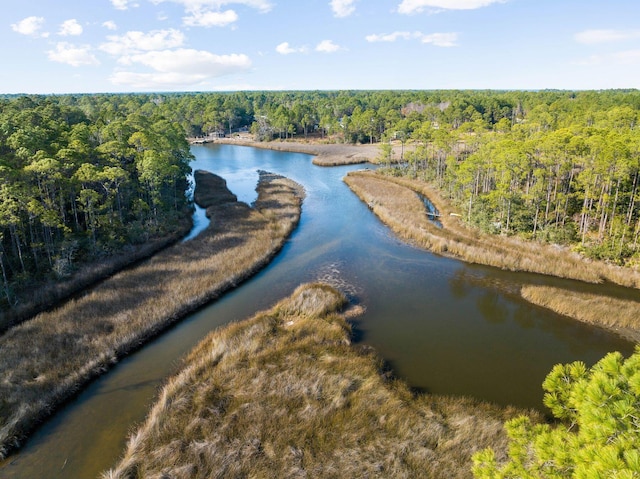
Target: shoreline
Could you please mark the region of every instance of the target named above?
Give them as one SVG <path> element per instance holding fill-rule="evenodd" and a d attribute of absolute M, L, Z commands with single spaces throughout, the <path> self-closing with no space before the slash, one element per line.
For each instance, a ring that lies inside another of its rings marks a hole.
<path fill-rule="evenodd" d="M 368 163 L 379 163 L 378 158 L 380 154 L 379 147 L 380 143 L 358 145 L 337 143 L 320 143 L 316 141 L 305 142 L 274 140 L 266 142 L 256 141 L 246 136 L 232 138 L 200 139 L 190 139 L 190 144 L 221 144 L 253 147 L 257 148 L 307 154 L 315 156 L 312 161 L 314 165 L 327 167 Z M 393 145 L 394 155 L 399 155 L 401 145 Z"/>
<path fill-rule="evenodd" d="M 207 215 L 215 219 L 199 236 L 185 243 L 179 243 L 163 250 L 135 267 L 120 272 L 57 309 L 43 313 L 7 331 L 0 339 L 0 366 L 4 380 L 0 385 L 0 459 L 18 448 L 35 428 L 90 381 L 105 372 L 121 358 L 132 352 L 190 313 L 247 279 L 268 264 L 285 243 L 286 239 L 298 224 L 304 192 L 300 185 L 278 175 L 262 175 L 258 187 L 258 197 L 253 208 L 240 202 L 228 191 L 222 178 L 203 172 L 197 172 L 198 201 L 206 201 Z M 203 199 L 202 188 L 208 189 L 208 196 Z"/>
<path fill-rule="evenodd" d="M 575 253 L 549 245 L 527 242 L 513 238 L 496 237 L 467 228 L 455 214 L 448 202 L 442 198 L 436 190 L 425 183 L 403 178 L 397 178 L 370 171 L 357 171 L 348 174 L 343 180 L 359 198 L 370 207 L 376 216 L 404 240 L 438 254 L 467 262 L 496 267 L 506 270 L 527 272 L 597 284 L 607 281 L 631 289 L 640 289 L 640 273 L 623 268 L 585 260 Z M 594 318 L 589 301 L 573 301 L 570 315 L 560 301 L 531 301 L 531 295 L 521 293 L 521 297 L 533 303 L 577 320 L 601 327 L 636 342 L 640 341 L 640 316 L 634 324 L 627 322 L 623 326 Z M 444 228 L 438 229 L 426 219 L 422 202 L 417 199 L 416 192 L 429 198 L 440 212 Z M 629 306 L 629 302 L 613 301 L 608 302 L 610 308 L 608 316 L 625 313 Z M 608 296 L 591 294 L 591 301 L 603 300 Z M 564 290 L 556 288 L 554 292 L 567 300 Z"/>
<path fill-rule="evenodd" d="M 180 227 L 177 231 L 163 238 L 157 238 L 140 245 L 126 247 L 130 252 L 121 252 L 105 260 L 95 263 L 83 265 L 69 278 L 30 291 L 31 301 L 6 312 L 0 313 L 0 336 L 13 327 L 41 313 L 53 308 L 60 307 L 64 302 L 116 274 L 150 258 L 157 253 L 181 241 L 193 226 L 191 214 L 184 218 Z"/>
<path fill-rule="evenodd" d="M 398 178 L 371 172 L 365 172 L 423 195 L 430 199 L 441 213 L 441 220 L 447 233 L 454 232 L 451 237 L 442 238 L 442 231 L 435 228 L 428 222 L 424 223 L 424 207 L 416 203 L 413 217 L 400 221 L 418 224 L 416 229 L 399 224 L 391 212 L 382 212 L 380 207 L 376 207 L 375 199 L 366 200 L 354 191 L 374 212 L 388 226 L 401 238 L 439 254 L 467 262 L 491 266 L 506 270 L 528 272 L 596 284 L 606 281 L 626 288 L 640 289 L 640 271 L 587 259 L 565 248 L 513 238 L 485 234 L 467 227 L 437 190 L 426 183 L 406 178 Z M 606 326 L 593 320 L 591 311 L 586 301 L 578 301 L 570 314 L 566 313 L 566 308 L 546 299 L 542 304 L 529 300 L 522 291 L 521 297 L 537 305 L 574 319 L 604 328 L 632 341 L 640 343 L 640 322 L 636 327 L 622 326 Z M 287 141 L 271 142 L 256 142 L 252 140 L 223 138 L 214 141 L 224 144 L 232 144 L 284 151 L 319 154 L 322 147 L 324 157 L 339 158 L 338 150 L 344 145 L 332 144 L 300 143 Z M 353 164 L 349 158 L 325 163 L 315 157 L 313 162 L 322 166 Z M 613 300 L 609 304 L 626 311 L 626 303 Z M 413 202 L 415 198 L 406 198 L 406 202 L 396 208 L 396 212 Z M 369 149 L 369 158 L 364 161 L 374 162 L 375 158 Z M 591 295 L 591 298 L 608 299 L 605 295 Z M 355 176 L 359 172 L 354 172 L 345 177 L 346 183 L 349 176 Z M 472 250 L 470 255 L 462 252 Z"/>
<path fill-rule="evenodd" d="M 185 359 L 179 372 L 169 379 L 152 406 L 145 421 L 131 434 L 123 456 L 111 470 L 103 473 L 103 478 L 124 479 L 135 477 L 177 476 L 238 477 L 421 477 L 425 475 L 436 478 L 471 477 L 471 457 L 474 452 L 490 446 L 506 457 L 507 443 L 503 422 L 522 413 L 539 423 L 543 415 L 536 411 L 497 406 L 469 398 L 413 393 L 402 381 L 394 379 L 372 349 L 353 346 L 343 294 L 324 283 L 304 284 L 269 310 L 212 332 L 197 345 Z"/>

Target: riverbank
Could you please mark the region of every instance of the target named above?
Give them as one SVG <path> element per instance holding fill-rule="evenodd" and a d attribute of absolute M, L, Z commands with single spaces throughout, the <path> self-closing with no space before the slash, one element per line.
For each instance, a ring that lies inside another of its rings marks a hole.
<path fill-rule="evenodd" d="M 381 152 L 379 143 L 373 144 L 363 144 L 359 145 L 335 143 L 321 143 L 317 141 L 304 142 L 298 141 L 280 141 L 276 140 L 265 142 L 254 141 L 250 135 L 245 135 L 228 138 L 218 138 L 204 141 L 204 143 L 225 144 L 243 146 L 249 146 L 257 148 L 308 154 L 314 156 L 312 163 L 318 166 L 335 166 L 368 163 L 380 163 Z M 392 146 L 392 154 L 394 158 L 400 159 L 402 147 L 399 143 Z M 191 142 L 198 143 L 197 138 Z"/>
<path fill-rule="evenodd" d="M 83 295 L 52 311 L 44 313 L 7 331 L 0 340 L 0 458 L 19 446 L 27 435 L 46 417 L 92 378 L 102 373 L 119 359 L 159 333 L 173 323 L 241 282 L 265 266 L 280 249 L 299 220 L 303 190 L 298 184 L 277 175 L 262 174 L 258 186 L 258 197 L 253 208 L 239 201 L 228 191 L 224 180 L 209 173 L 196 172 L 196 201 L 207 210 L 207 214 L 212 220 L 210 226 L 195 239 L 169 247 L 143 263 L 114 275 Z"/>
<path fill-rule="evenodd" d="M 523 298 L 532 303 L 577 320 L 612 330 L 633 342 L 640 343 L 640 302 L 609 297 L 588 293 L 579 292 L 553 287 L 533 285 L 522 286 L 521 293 Z"/>
<path fill-rule="evenodd" d="M 490 235 L 467 228 L 446 200 L 433 188 L 421 181 L 389 176 L 370 171 L 348 173 L 344 180 L 356 195 L 369 206 L 375 214 L 397 234 L 404 239 L 436 253 L 460 259 L 467 262 L 492 266 L 507 270 L 530 272 L 593 283 L 606 281 L 630 288 L 640 288 L 640 272 L 586 259 L 566 249 L 551 245 L 523 241 L 515 238 Z M 430 198 L 441 214 L 440 219 L 444 227 L 439 229 L 427 218 L 423 204 L 416 192 Z M 580 312 L 584 308 L 577 308 L 571 318 L 594 323 Z M 633 324 L 624 326 L 629 330 L 640 331 L 640 316 Z M 544 306 L 565 315 L 562 309 L 551 306 L 560 302 L 546 302 Z M 602 320 L 598 325 L 622 333 Z M 610 311 L 608 315 L 615 315 L 616 311 Z M 625 337 L 631 337 L 628 330 Z"/>
<path fill-rule="evenodd" d="M 102 477 L 113 479 L 127 479 L 165 475 L 173 477 L 404 477 L 471 478 L 471 454 L 488 446 L 506 453 L 506 436 L 502 427 L 504 420 L 523 412 L 512 408 L 501 408 L 474 400 L 431 395 L 415 395 L 401 382 L 393 379 L 370 349 L 354 347 L 350 341 L 350 328 L 341 309 L 345 302 L 344 296 L 328 285 L 308 284 L 300 287 L 288 298 L 252 318 L 213 332 L 198 345 L 186 359 L 182 371 L 168 381 L 144 424 L 132 434 L 122 460 Z M 535 421 L 540 419 L 539 413 L 529 412 Z"/>
<path fill-rule="evenodd" d="M 192 227 L 192 220 L 188 213 L 179 223 L 173 233 L 164 237 L 153 239 L 141 245 L 128 245 L 120 252 L 110 257 L 82 266 L 68 278 L 58 280 L 54 282 L 50 281 L 45 284 L 33 286 L 18 296 L 18 304 L 9 310 L 0 312 L 0 335 L 11 327 L 18 324 L 92 286 L 121 270 L 151 257 L 159 251 L 181 240 L 189 231 Z"/>

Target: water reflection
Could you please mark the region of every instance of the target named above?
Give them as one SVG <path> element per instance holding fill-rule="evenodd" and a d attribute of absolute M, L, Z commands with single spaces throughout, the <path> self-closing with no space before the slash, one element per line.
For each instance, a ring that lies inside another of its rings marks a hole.
<path fill-rule="evenodd" d="M 593 287 L 531 274 L 506 272 L 443 258 L 401 243 L 342 182 L 343 175 L 359 166 L 324 168 L 312 166 L 310 156 L 224 145 L 194 146 L 194 169 L 205 169 L 226 178 L 229 189 L 246 203 L 254 202 L 258 169 L 285 175 L 303 185 L 307 194 L 299 227 L 267 269 L 217 301 L 189 317 L 92 384 L 34 435 L 22 452 L 9 460 L 10 466 L 0 467 L 0 478 L 46 478 L 93 477 L 113 464 L 122 450 L 127 434 L 135 423 L 142 421 L 154 396 L 164 379 L 175 371 L 180 358 L 213 328 L 249 317 L 259 310 L 268 308 L 305 281 L 326 280 L 346 291 L 350 298 L 366 307 L 366 313 L 354 322 L 357 342 L 373 346 L 392 367 L 395 373 L 417 389 L 439 393 L 473 396 L 499 403 L 541 408 L 541 382 L 554 364 L 580 359 L 591 365 L 612 349 L 629 355 L 633 345 L 599 329 L 578 323 L 524 302 L 518 293 L 523 284 L 546 284 L 572 288 Z M 625 296 L 629 291 L 613 287 L 612 294 Z"/>

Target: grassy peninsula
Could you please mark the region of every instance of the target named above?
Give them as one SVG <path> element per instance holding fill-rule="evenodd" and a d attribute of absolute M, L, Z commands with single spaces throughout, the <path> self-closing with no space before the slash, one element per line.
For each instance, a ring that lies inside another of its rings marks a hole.
<path fill-rule="evenodd" d="M 577 320 L 591 324 L 606 327 L 631 340 L 640 343 L 640 301 L 635 301 L 598 295 L 590 293 L 578 292 L 555 287 L 534 285 L 527 285 L 522 287 L 521 294 L 527 301 L 554 311 Z"/>
<path fill-rule="evenodd" d="M 340 310 L 346 301 L 339 292 L 324 284 L 308 284 L 300 287 L 288 298 L 252 318 L 213 332 L 198 345 L 186 359 L 183 370 L 168 381 L 144 424 L 132 434 L 122 460 L 102 477 L 112 479 L 131 479 L 141 477 L 205 478 L 214 477 L 406 477 L 461 478 L 471 477 L 471 454 L 489 445 L 505 454 L 505 436 L 501 422 L 518 412 L 468 399 L 413 394 L 404 384 L 393 379 L 370 349 L 354 347 L 350 342 L 350 328 Z"/>
<path fill-rule="evenodd" d="M 375 214 L 397 234 L 404 239 L 436 253 L 461 259 L 468 262 L 498 267 L 505 270 L 524 271 L 595 283 L 606 281 L 631 288 L 640 288 L 640 273 L 630 268 L 625 268 L 599 261 L 591 261 L 565 248 L 510 237 L 491 235 L 466 226 L 436 189 L 422 181 L 401 177 L 395 177 L 371 171 L 356 171 L 348 174 L 344 180 L 362 201 L 366 202 Z M 607 299 L 607 315 L 594 315 L 589 303 L 604 301 L 604 296 L 592 295 L 587 303 L 582 299 L 570 300 L 564 290 L 553 288 L 544 292 L 554 295 L 555 299 L 540 300 L 541 294 L 533 294 L 533 287 L 522 292 L 524 298 L 539 305 L 582 321 L 601 326 L 637 340 L 640 335 L 640 317 L 636 314 L 640 303 Z M 427 196 L 440 211 L 443 228 L 438 228 L 427 218 L 423 203 L 417 193 Z M 623 323 L 615 324 L 605 319 L 612 316 L 627 318 Z M 567 310 L 567 302 L 572 303 L 571 312 Z"/>
<path fill-rule="evenodd" d="M 281 247 L 299 220 L 303 191 L 299 185 L 280 176 L 263 173 L 258 186 L 258 198 L 253 208 L 237 201 L 235 195 L 229 192 L 223 179 L 207 172 L 196 172 L 196 201 L 207 210 L 207 214 L 212 220 L 210 226 L 195 239 L 169 247 L 143 263 L 115 275 L 76 299 L 12 328 L 0 338 L 0 456 L 4 456 L 17 447 L 37 424 L 93 377 L 103 372 L 121 357 L 137 347 L 186 314 L 233 287 L 264 266 Z"/>
<path fill-rule="evenodd" d="M 370 171 L 358 171 L 347 174 L 345 181 L 354 192 L 371 207 L 376 215 L 402 237 L 438 253 L 462 259 L 468 262 L 493 266 L 508 270 L 531 272 L 595 283 L 605 280 L 631 288 L 640 288 L 640 272 L 597 261 L 589 261 L 565 248 L 504 236 L 486 234 L 478 230 L 467 228 L 451 207 L 436 189 L 419 180 L 390 176 Z M 434 202 L 440 212 L 444 228 L 438 228 L 426 218 L 424 205 L 416 193 L 422 194 Z"/>

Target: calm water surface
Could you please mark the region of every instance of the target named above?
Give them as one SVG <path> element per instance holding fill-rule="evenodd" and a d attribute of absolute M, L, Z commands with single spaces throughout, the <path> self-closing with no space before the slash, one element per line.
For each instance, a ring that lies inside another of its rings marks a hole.
<path fill-rule="evenodd" d="M 205 169 L 222 176 L 241 201 L 254 202 L 259 169 L 282 174 L 304 185 L 307 194 L 299 227 L 279 255 L 265 270 L 216 302 L 194 314 L 93 383 L 80 396 L 46 423 L 20 452 L 0 466 L 0 478 L 92 478 L 114 463 L 124 448 L 127 435 L 143 418 L 164 378 L 176 370 L 180 359 L 209 331 L 229 322 L 244 319 L 291 293 L 301 283 L 321 279 L 342 287 L 354 302 L 362 304 L 367 310 L 355 323 L 356 340 L 373 346 L 411 386 L 427 392 L 468 395 L 504 404 L 541 408 L 541 382 L 554 363 L 582 360 L 591 365 L 609 351 L 618 350 L 630 355 L 633 345 L 600 330 L 568 320 L 522 301 L 517 294 L 520 285 L 527 283 L 547 284 L 586 289 L 578 283 L 469 265 L 419 250 L 399 242 L 345 186 L 342 177 L 359 166 L 322 168 L 311 165 L 311 156 L 224 145 L 193 146 L 194 169 Z M 202 210 L 196 216 L 196 227 L 207 225 Z M 629 296 L 629 291 L 611 287 L 612 295 Z"/>

